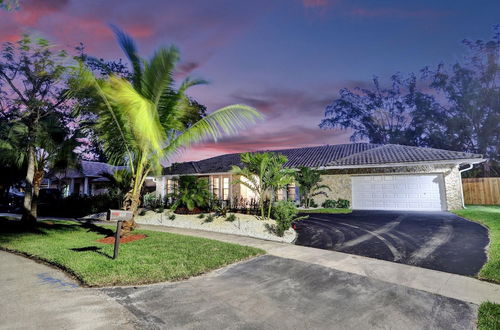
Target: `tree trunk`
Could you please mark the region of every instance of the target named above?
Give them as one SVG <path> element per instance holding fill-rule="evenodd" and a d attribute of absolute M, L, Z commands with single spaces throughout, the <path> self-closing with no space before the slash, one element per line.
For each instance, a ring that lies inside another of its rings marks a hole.
<path fill-rule="evenodd" d="M 32 213 L 33 187 L 33 182 L 35 171 L 35 148 L 33 144 L 29 141 L 30 145 L 28 147 L 28 159 L 27 170 L 24 182 L 25 184 L 25 193 L 23 203 L 23 212 L 22 216 L 21 221 L 26 224 L 31 225 L 35 224 L 37 220 L 36 215 Z"/>
<path fill-rule="evenodd" d="M 34 175 L 33 184 L 33 193 L 31 205 L 31 213 L 36 219 L 37 215 L 37 210 L 39 193 L 41 185 L 44 175 L 44 171 L 42 170 L 37 170 Z"/>
<path fill-rule="evenodd" d="M 135 190 L 132 188 L 125 196 L 123 205 L 123 209 L 132 212 L 132 219 L 128 221 L 124 221 L 122 224 L 121 233 L 121 237 L 124 237 L 130 234 L 130 232 L 136 228 L 137 223 L 136 225 L 135 218 L 137 214 L 140 202 L 140 190 Z"/>

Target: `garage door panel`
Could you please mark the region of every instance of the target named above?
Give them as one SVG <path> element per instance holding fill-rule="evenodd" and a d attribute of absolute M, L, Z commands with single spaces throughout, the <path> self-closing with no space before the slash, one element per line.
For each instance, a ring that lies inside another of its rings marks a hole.
<path fill-rule="evenodd" d="M 430 175 L 388 175 L 356 176 L 352 177 L 352 193 L 353 209 L 408 210 L 442 210 L 442 179 L 439 174 L 434 174 Z"/>

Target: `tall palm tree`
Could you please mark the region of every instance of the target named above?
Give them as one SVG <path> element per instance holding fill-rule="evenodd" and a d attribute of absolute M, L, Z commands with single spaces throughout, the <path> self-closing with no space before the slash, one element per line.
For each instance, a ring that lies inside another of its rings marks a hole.
<path fill-rule="evenodd" d="M 127 165 L 132 175 L 131 186 L 124 199 L 123 208 L 132 211 L 135 218 L 140 201 L 140 193 L 147 176 L 154 172 L 159 173 L 161 168 L 160 161 L 168 159 L 182 148 L 209 138 L 216 140 L 226 134 L 233 134 L 261 118 L 261 114 L 251 107 L 240 105 L 231 105 L 215 111 L 195 122 L 190 121 L 193 109 L 185 94 L 188 88 L 205 82 L 201 80 L 186 79 L 175 89 L 173 74 L 179 58 L 179 52 L 175 47 L 161 48 L 156 51 L 150 60 L 140 59 L 133 39 L 117 28 L 113 28 L 119 43 L 131 63 L 133 70 L 131 82 L 113 75 L 106 79 L 98 79 L 88 70 L 82 67 L 77 82 L 81 87 L 92 87 L 100 97 L 100 102 L 94 102 L 94 111 L 98 117 L 94 129 L 106 155 L 111 162 L 117 165 Z M 123 223 L 124 236 L 135 227 L 135 219 Z"/>

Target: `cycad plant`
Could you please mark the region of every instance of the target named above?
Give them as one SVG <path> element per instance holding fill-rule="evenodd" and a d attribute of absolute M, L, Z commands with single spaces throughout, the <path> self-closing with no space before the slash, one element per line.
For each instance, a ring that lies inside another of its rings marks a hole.
<path fill-rule="evenodd" d="M 283 155 L 269 152 L 264 153 L 245 153 L 241 154 L 241 161 L 244 165 L 242 169 L 238 166 L 232 166 L 231 173 L 238 178 L 232 183 L 241 184 L 249 188 L 257 196 L 262 219 L 266 219 L 266 212 L 264 204 L 266 198 L 270 198 L 269 208 L 267 214 L 269 219 L 272 206 L 272 202 L 277 190 L 282 188 L 288 184 L 292 183 L 294 179 L 292 170 L 282 168 L 287 161 L 287 157 Z"/>
<path fill-rule="evenodd" d="M 140 201 L 140 193 L 147 175 L 160 172 L 161 166 L 160 161 L 166 161 L 181 148 L 208 138 L 216 140 L 224 135 L 237 133 L 241 129 L 254 122 L 262 116 L 253 108 L 242 105 L 231 105 L 215 111 L 195 122 L 191 121 L 193 109 L 185 94 L 188 88 L 205 82 L 187 78 L 176 89 L 173 74 L 180 54 L 175 47 L 159 48 L 149 61 L 139 57 L 134 41 L 124 32 L 114 28 L 119 43 L 131 63 L 133 70 L 131 81 L 114 76 L 104 79 L 98 79 L 88 70 L 81 66 L 77 81 L 78 88 L 91 87 L 99 97 L 99 102 L 93 102 L 97 120 L 93 128 L 105 154 L 111 162 L 117 165 L 127 165 L 132 175 L 131 186 L 124 199 L 123 208 L 132 211 L 135 217 Z M 136 226 L 134 219 L 124 223 L 122 231 L 125 235 Z"/>
<path fill-rule="evenodd" d="M 307 209 L 311 204 L 313 197 L 320 195 L 329 196 L 325 190 L 331 191 L 331 188 L 327 185 L 321 183 L 321 179 L 320 172 L 314 169 L 307 167 L 300 167 L 299 170 L 295 174 L 296 183 L 299 185 L 300 189 L 301 200 L 301 204 Z"/>

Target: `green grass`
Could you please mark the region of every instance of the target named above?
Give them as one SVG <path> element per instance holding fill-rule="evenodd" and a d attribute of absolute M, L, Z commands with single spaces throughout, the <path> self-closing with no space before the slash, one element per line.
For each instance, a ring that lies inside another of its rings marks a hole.
<path fill-rule="evenodd" d="M 17 252 L 45 261 L 70 273 L 85 285 L 92 286 L 132 285 L 184 279 L 254 256 L 264 254 L 264 250 L 201 238 L 152 231 L 138 230 L 133 233 L 148 235 L 145 239 L 135 241 L 120 245 L 119 257 L 115 260 L 111 259 L 114 245 L 95 242 L 112 233 L 111 226 L 98 226 L 64 221 L 40 222 L 36 228 L 29 231 L 23 230 L 17 222 L 0 219 L 0 248 Z"/>
<path fill-rule="evenodd" d="M 496 330 L 500 329 L 500 304 L 497 304 L 489 302 L 485 302 L 480 305 L 478 314 L 477 329 L 480 330 Z"/>
<path fill-rule="evenodd" d="M 349 209 L 329 208 L 322 208 L 318 209 L 299 209 L 300 213 L 316 213 L 335 214 L 344 214 L 353 212 L 351 211 L 353 210 Z"/>
<path fill-rule="evenodd" d="M 485 225 L 489 230 L 490 243 L 488 251 L 488 260 L 479 273 L 479 278 L 500 283 L 500 206 L 490 206 L 468 205 L 466 209 L 452 211 L 457 215 Z"/>

